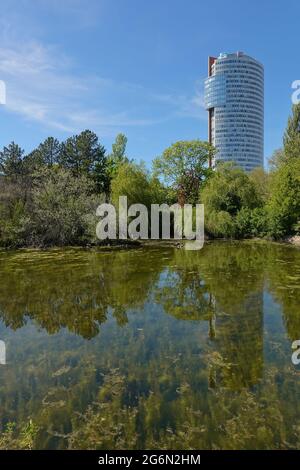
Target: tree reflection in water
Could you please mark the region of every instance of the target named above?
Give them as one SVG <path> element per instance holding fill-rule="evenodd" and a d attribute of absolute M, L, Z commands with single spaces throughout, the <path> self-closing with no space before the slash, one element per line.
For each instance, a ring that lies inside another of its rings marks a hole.
<path fill-rule="evenodd" d="M 195 252 L 159 247 L 151 247 L 126 251 L 97 252 L 82 250 L 3 252 L 0 256 L 0 338 L 6 341 L 8 365 L 0 368 L 1 447 L 74 448 L 295 448 L 299 445 L 297 422 L 299 415 L 299 377 L 297 369 L 291 363 L 290 341 L 300 338 L 299 304 L 300 296 L 300 252 L 293 248 L 267 243 L 214 242 L 206 244 L 203 250 Z M 8 426 L 9 421 L 16 424 L 13 429 Z M 266 311 L 269 316 L 265 325 Z"/>

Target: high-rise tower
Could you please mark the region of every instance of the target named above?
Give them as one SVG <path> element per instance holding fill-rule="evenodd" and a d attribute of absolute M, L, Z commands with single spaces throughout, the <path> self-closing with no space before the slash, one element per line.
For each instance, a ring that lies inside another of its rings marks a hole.
<path fill-rule="evenodd" d="M 233 161 L 240 167 L 247 171 L 263 166 L 264 140 L 264 72 L 262 64 L 241 52 L 229 54 L 221 53 L 218 58 L 208 57 L 208 77 L 205 81 L 205 104 L 208 111 L 208 126 L 209 142 L 215 146 L 217 150 L 215 162 Z"/>

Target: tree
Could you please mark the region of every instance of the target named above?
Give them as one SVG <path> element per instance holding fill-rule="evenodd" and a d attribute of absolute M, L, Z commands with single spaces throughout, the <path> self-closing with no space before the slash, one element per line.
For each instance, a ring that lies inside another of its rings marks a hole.
<path fill-rule="evenodd" d="M 23 161 L 24 151 L 14 142 L 12 142 L 0 152 L 0 169 L 2 174 L 12 179 L 12 180 L 16 180 L 23 176 L 24 172 L 24 165 Z"/>
<path fill-rule="evenodd" d="M 76 179 L 70 170 L 59 168 L 49 169 L 43 169 L 40 179 L 37 177 L 36 184 L 33 190 L 33 209 L 32 214 L 34 231 L 36 239 L 36 244 L 47 245 L 68 245 L 85 243 L 90 240 L 90 223 L 93 218 L 92 224 L 95 230 L 97 220 L 95 216 L 96 207 L 99 202 L 96 197 L 91 195 L 91 180 L 85 175 L 79 175 Z"/>
<path fill-rule="evenodd" d="M 225 211 L 232 215 L 236 215 L 239 210 L 243 207 L 246 207 L 252 209 L 262 204 L 261 201 L 255 189 L 254 183 L 247 174 L 242 170 L 229 163 L 227 164 L 219 165 L 218 169 L 207 183 L 201 193 L 201 201 L 211 208 L 218 211 Z"/>
<path fill-rule="evenodd" d="M 44 165 L 51 167 L 59 162 L 62 149 L 62 144 L 56 139 L 52 137 L 48 137 L 45 141 L 40 144 L 37 149 L 34 150 L 26 159 L 31 167 L 38 167 Z"/>
<path fill-rule="evenodd" d="M 266 202 L 268 200 L 270 193 L 270 176 L 263 168 L 257 167 L 249 173 L 249 177 L 252 182 L 253 182 L 255 187 L 256 193 L 262 201 Z"/>
<path fill-rule="evenodd" d="M 116 137 L 114 144 L 112 144 L 112 154 L 110 155 L 111 159 L 119 163 L 124 161 L 127 158 L 125 154 L 126 150 L 127 141 L 127 137 L 123 134 L 119 133 Z"/>
<path fill-rule="evenodd" d="M 286 158 L 295 157 L 300 157 L 300 103 L 293 106 L 292 111 L 292 116 L 289 117 L 287 127 L 284 136 L 284 150 Z"/>
<path fill-rule="evenodd" d="M 209 143 L 198 140 L 192 141 L 178 141 L 165 150 L 161 156 L 155 159 L 153 165 L 155 174 L 163 178 L 166 183 L 170 184 L 177 192 L 179 202 L 183 204 L 186 202 L 193 203 L 197 202 L 198 198 L 199 190 L 201 183 L 212 173 L 208 166 L 209 159 L 213 157 L 215 150 Z"/>
<path fill-rule="evenodd" d="M 268 162 L 270 167 L 271 171 L 276 171 L 286 160 L 286 156 L 284 151 L 281 147 L 280 149 L 276 149 L 273 153 Z"/>
<path fill-rule="evenodd" d="M 120 165 L 115 176 L 112 181 L 111 186 L 111 201 L 115 206 L 117 208 L 119 204 L 119 196 L 127 196 L 128 200 L 128 206 L 137 203 L 143 204 L 150 208 L 151 203 L 156 202 L 152 196 L 151 187 L 149 176 L 142 166 L 132 163 L 127 162 Z"/>
<path fill-rule="evenodd" d="M 229 163 L 227 164 L 219 165 L 213 176 L 209 179 L 200 193 L 200 201 L 204 204 L 205 210 L 206 230 L 214 236 L 221 236 L 230 237 L 248 235 L 249 227 L 245 225 L 245 221 L 249 215 L 249 211 L 262 206 L 262 201 L 254 183 L 248 175 L 242 170 Z M 241 233 L 241 226 L 245 227 L 246 233 Z M 245 209 L 249 210 L 245 218 Z M 244 212 L 239 215 L 242 210 Z"/>
<path fill-rule="evenodd" d="M 119 166 L 129 161 L 125 153 L 126 152 L 127 138 L 124 134 L 120 133 L 116 137 L 115 141 L 112 145 L 112 152 L 108 158 L 108 172 L 110 180 L 111 180 L 116 176 Z"/>
<path fill-rule="evenodd" d="M 271 185 L 271 196 L 266 208 L 269 220 L 269 232 L 273 237 L 278 238 L 291 234 L 297 230 L 296 227 L 300 220 L 300 158 L 291 158 L 284 163 L 277 171 L 273 177 Z"/>
<path fill-rule="evenodd" d="M 89 130 L 85 130 L 78 135 L 73 136 L 67 139 L 62 148 L 61 156 L 59 161 L 60 165 L 67 169 L 71 170 L 72 174 L 77 178 L 81 175 L 85 175 L 89 177 L 94 181 L 96 190 L 99 192 L 108 192 L 109 180 L 107 170 L 107 159 L 105 153 L 105 149 L 99 142 L 96 134 Z"/>

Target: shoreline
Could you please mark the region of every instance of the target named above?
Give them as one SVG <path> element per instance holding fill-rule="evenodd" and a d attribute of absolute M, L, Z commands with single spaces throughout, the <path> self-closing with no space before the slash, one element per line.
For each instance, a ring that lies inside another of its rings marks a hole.
<path fill-rule="evenodd" d="M 149 239 L 145 240 L 116 240 L 110 243 L 98 244 L 74 245 L 67 245 L 59 246 L 55 245 L 43 246 L 31 246 L 9 247 L 0 247 L 0 252 L 21 251 L 43 251 L 70 250 L 74 249 L 79 250 L 104 251 L 127 250 L 149 247 L 169 247 L 179 249 L 183 249 L 184 245 L 187 240 L 174 239 L 166 240 L 153 240 Z M 263 238 L 250 238 L 240 239 L 218 238 L 205 238 L 205 243 L 220 242 L 230 242 L 247 243 L 251 242 L 262 243 L 269 243 L 300 248 L 300 236 L 290 236 L 280 240 L 274 240 Z"/>

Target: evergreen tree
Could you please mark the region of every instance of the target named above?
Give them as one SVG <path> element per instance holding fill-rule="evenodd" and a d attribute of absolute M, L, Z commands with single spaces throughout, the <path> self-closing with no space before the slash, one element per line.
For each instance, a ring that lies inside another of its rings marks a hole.
<path fill-rule="evenodd" d="M 59 161 L 60 165 L 72 171 L 73 175 L 77 177 L 84 175 L 91 177 L 94 182 L 98 192 L 107 192 L 108 188 L 107 159 L 105 153 L 105 149 L 99 142 L 96 134 L 89 130 L 85 130 L 78 135 L 73 136 L 67 139 L 63 145 Z"/>
<path fill-rule="evenodd" d="M 43 163 L 49 166 L 52 166 L 58 162 L 59 160 L 60 155 L 62 146 L 60 142 L 56 139 L 52 137 L 48 137 L 45 141 L 40 144 L 37 150 Z"/>
<path fill-rule="evenodd" d="M 30 174 L 35 170 L 43 166 L 51 167 L 59 162 L 60 157 L 62 149 L 62 144 L 56 139 L 52 137 L 49 137 L 43 142 L 34 150 L 27 156 L 25 157 L 24 162 L 26 165 Z"/>
<path fill-rule="evenodd" d="M 0 170 L 3 175 L 9 177 L 13 180 L 16 180 L 24 175 L 24 166 L 23 159 L 24 151 L 14 142 L 12 142 L 0 152 Z"/>

